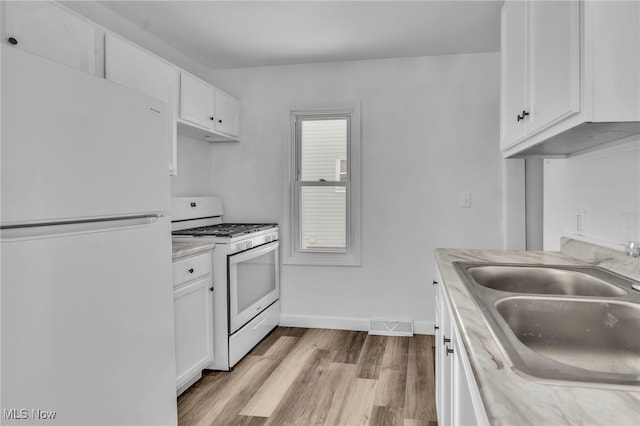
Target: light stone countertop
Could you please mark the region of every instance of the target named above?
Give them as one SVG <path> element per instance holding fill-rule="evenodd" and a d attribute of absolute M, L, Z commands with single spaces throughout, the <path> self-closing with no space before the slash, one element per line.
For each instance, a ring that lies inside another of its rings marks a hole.
<path fill-rule="evenodd" d="M 206 252 L 211 250 L 215 248 L 215 243 L 205 243 L 199 242 L 195 243 L 185 242 L 180 242 L 172 241 L 172 257 L 173 261 L 186 257 Z"/>
<path fill-rule="evenodd" d="M 491 425 L 601 425 L 613 426 L 628 425 L 640 425 L 640 389 L 604 389 L 544 383 L 518 374 L 512 370 L 492 336 L 478 307 L 454 268 L 452 262 L 459 261 L 561 265 L 597 265 L 634 279 L 640 278 L 640 259 L 633 259 L 620 252 L 574 240 L 562 238 L 562 252 L 534 252 L 516 251 L 439 249 L 435 250 L 435 258 L 441 273 L 444 286 L 452 303 L 452 310 L 469 358 Z"/>

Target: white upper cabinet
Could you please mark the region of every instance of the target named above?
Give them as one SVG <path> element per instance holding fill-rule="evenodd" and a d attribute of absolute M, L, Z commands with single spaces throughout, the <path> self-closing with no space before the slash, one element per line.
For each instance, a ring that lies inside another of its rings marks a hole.
<path fill-rule="evenodd" d="M 501 21 L 501 50 L 502 54 L 501 73 L 501 147 L 505 148 L 509 145 L 522 141 L 525 135 L 525 128 L 519 117 L 526 105 L 525 98 L 526 87 L 525 82 L 525 56 L 526 34 L 526 3 L 519 1 L 505 3 L 502 10 Z"/>
<path fill-rule="evenodd" d="M 96 33 L 94 25 L 53 2 L 9 1 L 3 2 L 3 42 L 8 45 L 22 49 L 28 52 L 75 68 L 95 75 L 95 63 Z"/>
<path fill-rule="evenodd" d="M 239 133 L 240 103 L 237 99 L 218 89 L 215 89 L 215 110 L 216 114 L 215 121 L 216 130 L 223 133 L 237 137 Z"/>
<path fill-rule="evenodd" d="M 505 157 L 544 156 L 563 156 L 640 133 L 640 103 L 637 98 L 640 91 L 640 2 L 526 1 L 507 0 L 502 9 L 501 60 L 501 148 Z"/>
<path fill-rule="evenodd" d="M 180 78 L 180 88 L 181 92 L 180 101 L 180 117 L 185 120 L 205 128 L 214 128 L 215 112 L 214 91 L 209 85 L 194 77 L 182 71 Z"/>
<path fill-rule="evenodd" d="M 105 37 L 105 75 L 107 79 L 161 100 L 167 104 L 167 131 L 169 135 L 169 173 L 173 175 L 177 174 L 177 129 L 176 125 L 178 92 L 178 84 L 179 72 L 177 68 L 152 54 L 116 36 L 107 33 Z"/>
<path fill-rule="evenodd" d="M 526 50 L 527 54 L 527 103 L 525 110 L 530 114 L 522 120 L 529 134 L 539 131 L 558 121 L 579 111 L 579 5 L 577 1 L 532 1 L 527 3 L 527 11 L 528 37 Z"/>
<path fill-rule="evenodd" d="M 199 79 L 185 72 L 181 72 L 180 83 L 180 131 L 203 140 L 214 141 L 231 141 L 238 140 L 239 130 L 240 102 L 235 98 Z"/>

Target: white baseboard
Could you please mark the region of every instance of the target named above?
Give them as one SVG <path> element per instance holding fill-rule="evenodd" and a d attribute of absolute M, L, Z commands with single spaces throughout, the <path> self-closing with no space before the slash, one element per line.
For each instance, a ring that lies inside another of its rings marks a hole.
<path fill-rule="evenodd" d="M 369 319 L 365 318 L 347 317 L 314 316 L 309 315 L 281 314 L 280 319 L 280 325 L 292 327 L 317 328 L 360 331 L 368 331 L 369 323 Z"/>
<path fill-rule="evenodd" d="M 370 318 L 348 317 L 318 316 L 308 315 L 286 314 L 282 313 L 280 317 L 280 325 L 289 327 L 320 328 L 359 331 L 368 331 Z M 434 335 L 434 322 L 430 321 L 414 321 L 414 334 Z"/>

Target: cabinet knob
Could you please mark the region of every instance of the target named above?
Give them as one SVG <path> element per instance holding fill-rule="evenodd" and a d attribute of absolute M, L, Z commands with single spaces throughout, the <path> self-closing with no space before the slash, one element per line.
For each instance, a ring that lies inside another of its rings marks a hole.
<path fill-rule="evenodd" d="M 13 45 L 17 45 L 18 43 L 18 41 L 13 37 L 9 37 L 8 40 L 9 43 Z"/>
<path fill-rule="evenodd" d="M 446 355 L 449 356 L 447 355 L 452 354 L 454 353 L 454 349 L 451 349 L 447 347 L 446 350 Z"/>
<path fill-rule="evenodd" d="M 522 120 L 524 120 L 525 117 L 529 115 L 529 112 L 523 110 L 521 115 L 517 115 L 517 120 L 518 122 Z"/>
<path fill-rule="evenodd" d="M 211 121 L 214 121 L 215 120 L 213 116 L 209 117 Z"/>
<path fill-rule="evenodd" d="M 194 274 L 194 270 L 195 269 L 192 268 L 188 269 L 188 272 L 192 274 L 193 272 Z"/>
<path fill-rule="evenodd" d="M 208 289 L 212 292 L 214 291 L 214 287 L 213 286 Z"/>
<path fill-rule="evenodd" d="M 220 119 L 219 118 L 218 123 L 222 124 L 222 120 Z"/>
<path fill-rule="evenodd" d="M 439 330 L 439 326 L 435 325 L 434 326 L 434 330 Z"/>
<path fill-rule="evenodd" d="M 447 336 L 443 336 L 443 344 L 445 344 L 451 342 L 451 339 L 447 338 L 445 337 Z"/>
<path fill-rule="evenodd" d="M 434 280 L 433 280 L 432 284 L 435 285 L 439 284 L 438 283 L 438 281 Z"/>

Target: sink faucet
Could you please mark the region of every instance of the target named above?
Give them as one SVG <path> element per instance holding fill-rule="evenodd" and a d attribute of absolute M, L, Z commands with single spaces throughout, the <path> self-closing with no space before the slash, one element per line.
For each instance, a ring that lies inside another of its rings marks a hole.
<path fill-rule="evenodd" d="M 627 256 L 640 257 L 640 243 L 639 243 L 635 241 L 627 241 L 625 245 L 625 253 Z"/>

